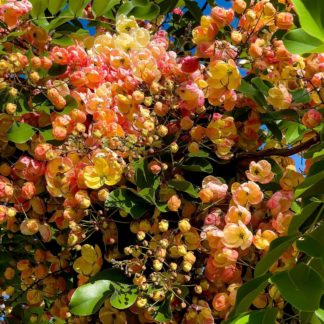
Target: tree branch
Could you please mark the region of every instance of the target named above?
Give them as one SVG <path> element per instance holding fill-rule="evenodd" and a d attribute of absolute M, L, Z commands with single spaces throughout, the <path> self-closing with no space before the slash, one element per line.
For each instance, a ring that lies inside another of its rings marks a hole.
<path fill-rule="evenodd" d="M 273 148 L 273 149 L 262 150 L 258 151 L 250 152 L 240 152 L 236 154 L 235 159 L 236 160 L 240 160 L 253 158 L 257 160 L 259 160 L 265 157 L 272 156 L 281 156 L 288 157 L 303 151 L 307 149 L 313 145 L 319 143 L 320 141 L 320 137 L 317 133 L 314 137 L 307 141 L 296 146 L 290 148 L 278 149 Z"/>

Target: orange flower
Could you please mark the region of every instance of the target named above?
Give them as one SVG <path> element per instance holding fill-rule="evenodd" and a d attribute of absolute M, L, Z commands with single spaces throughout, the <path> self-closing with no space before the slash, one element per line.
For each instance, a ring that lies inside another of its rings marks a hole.
<path fill-rule="evenodd" d="M 236 183 L 233 184 L 231 189 L 233 197 L 234 202 L 239 205 L 244 206 L 248 204 L 252 205 L 256 205 L 258 204 L 263 200 L 264 196 L 259 186 L 255 183 L 251 181 L 242 184 Z"/>

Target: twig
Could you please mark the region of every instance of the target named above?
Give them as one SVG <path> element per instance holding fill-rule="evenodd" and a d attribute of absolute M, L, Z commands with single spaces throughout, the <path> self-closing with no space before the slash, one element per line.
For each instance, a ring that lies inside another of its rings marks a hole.
<path fill-rule="evenodd" d="M 288 157 L 303 151 L 307 149 L 313 145 L 319 143 L 320 141 L 320 137 L 317 133 L 316 136 L 315 136 L 309 140 L 296 146 L 290 148 L 278 149 L 273 148 L 273 149 L 262 150 L 258 151 L 250 152 L 241 152 L 237 153 L 234 159 L 237 160 L 249 159 L 250 158 L 261 159 L 268 156 L 281 156 Z"/>

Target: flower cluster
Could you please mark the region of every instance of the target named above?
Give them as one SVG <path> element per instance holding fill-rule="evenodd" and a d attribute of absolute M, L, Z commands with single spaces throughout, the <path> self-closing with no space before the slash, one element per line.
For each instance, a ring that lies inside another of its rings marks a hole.
<path fill-rule="evenodd" d="M 294 190 L 305 178 L 288 154 L 280 155 L 277 150 L 314 137 L 323 118 L 324 53 L 305 57 L 290 53 L 275 35 L 278 30 L 288 30 L 293 24 L 294 15 L 289 1 L 281 1 L 280 11 L 269 0 L 253 1 L 234 0 L 232 9 L 213 7 L 210 16 L 202 16 L 200 24 L 192 30 L 192 39 L 196 47 L 194 54 L 172 52 L 167 32 L 131 16 L 119 15 L 111 30 L 98 26 L 95 36 L 71 34 L 72 45 L 63 46 L 53 40 L 54 34 L 24 17 L 33 7 L 27 0 L 17 1 L 8 0 L 0 9 L 0 18 L 8 28 L 0 31 L 10 36 L 11 30 L 19 29 L 19 35 L 2 43 L 7 52 L 0 55 L 0 92 L 4 99 L 0 106 L 0 228 L 1 252 L 8 260 L 0 284 L 4 315 L 10 317 L 16 301 L 26 295 L 25 309 L 41 308 L 42 314 L 33 313 L 27 321 L 42 322 L 56 317 L 71 323 L 83 323 L 99 320 L 103 323 L 125 323 L 135 316 L 138 322 L 209 323 L 228 317 L 235 304 L 237 289 L 252 277 L 251 270 L 267 252 L 272 241 L 287 234 L 294 215 Z M 100 310 L 91 317 L 81 316 L 72 307 L 76 289 L 100 277 L 100 270 L 115 269 L 125 282 L 113 283 Z M 283 313 L 284 302 L 274 285 L 254 299 L 253 306 L 260 309 L 271 303 Z M 290 246 L 270 269 L 272 273 L 292 268 L 297 262 L 295 246 Z M 137 292 L 132 304 L 127 298 L 118 311 L 113 296 L 126 287 Z M 160 317 L 160 309 L 168 304 L 173 319 Z M 288 129 L 294 123 L 302 133 L 297 139 Z M 182 20 L 183 12 L 177 7 L 172 13 Z M 276 153 L 261 156 L 262 150 Z M 315 161 L 307 160 L 307 169 Z M 300 101 L 300 95 L 310 99 Z M 111 26 L 104 20 L 102 26 Z"/>

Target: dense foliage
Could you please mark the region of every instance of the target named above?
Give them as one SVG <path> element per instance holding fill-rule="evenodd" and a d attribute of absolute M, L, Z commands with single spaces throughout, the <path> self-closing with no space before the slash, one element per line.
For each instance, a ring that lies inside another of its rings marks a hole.
<path fill-rule="evenodd" d="M 324 6 L 321 0 L 234 0 L 227 10 L 208 0 L 202 7 L 195 1 L 103 0 L 1 0 L 0 8 L 0 321 L 6 323 L 207 323 L 319 323 L 323 322 L 324 260 L 324 122 Z"/>

